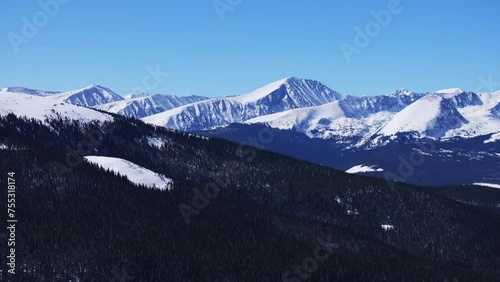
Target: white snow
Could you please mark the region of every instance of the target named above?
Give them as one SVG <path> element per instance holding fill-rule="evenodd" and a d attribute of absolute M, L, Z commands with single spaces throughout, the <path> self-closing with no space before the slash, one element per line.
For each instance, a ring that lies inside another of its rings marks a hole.
<path fill-rule="evenodd" d="M 474 185 L 489 187 L 494 188 L 499 188 L 500 190 L 500 184 L 483 183 L 474 183 Z"/>
<path fill-rule="evenodd" d="M 97 105 L 102 104 L 123 100 L 124 98 L 115 93 L 111 90 L 107 88 L 97 85 L 93 84 L 84 88 L 71 91 L 50 96 L 55 101 L 61 101 L 81 105 L 88 107 L 92 107 Z"/>
<path fill-rule="evenodd" d="M 465 92 L 460 88 L 447 88 L 449 89 L 444 89 L 436 91 L 435 93 L 440 94 L 459 94 Z"/>
<path fill-rule="evenodd" d="M 162 145 L 163 147 L 164 141 L 162 139 L 155 137 L 148 137 L 148 144 L 152 146 L 157 148 L 161 148 Z"/>
<path fill-rule="evenodd" d="M 356 209 L 354 210 L 347 209 L 347 214 L 350 215 L 358 215 L 360 214 Z"/>
<path fill-rule="evenodd" d="M 381 225 L 382 229 L 384 229 L 386 231 L 393 230 L 394 228 L 394 226 L 392 225 Z"/>
<path fill-rule="evenodd" d="M 245 123 L 251 124 L 256 123 L 265 123 L 273 127 L 281 129 L 290 129 L 296 125 L 307 120 L 308 123 L 317 125 L 318 121 L 324 118 L 335 119 L 346 116 L 339 104 L 338 100 L 334 102 L 315 107 L 310 107 L 294 109 L 269 115 L 263 116 L 248 120 Z"/>
<path fill-rule="evenodd" d="M 487 143 L 490 143 L 495 142 L 500 140 L 500 132 L 493 134 L 489 139 L 484 141 L 485 145 Z"/>
<path fill-rule="evenodd" d="M 401 95 L 405 95 L 408 96 L 413 94 L 414 92 L 405 88 L 400 88 L 402 89 L 399 89 L 391 93 L 390 95 L 395 96 Z"/>
<path fill-rule="evenodd" d="M 94 156 L 86 156 L 85 159 L 92 163 L 96 164 L 102 167 L 102 168 L 109 169 L 121 175 L 125 176 L 133 183 L 163 190 L 167 190 L 171 188 L 173 183 L 171 179 L 147 169 L 129 161 L 123 159 L 110 157 Z"/>
<path fill-rule="evenodd" d="M 148 97 L 152 95 L 148 93 L 139 93 L 137 94 L 128 94 L 123 96 L 124 99 L 132 99 L 144 97 Z"/>
<path fill-rule="evenodd" d="M 251 124 L 262 123 L 274 128 L 285 130 L 293 128 L 302 132 L 312 138 L 330 138 L 334 136 L 348 137 L 357 136 L 362 136 L 368 133 L 372 133 L 389 120 L 395 114 L 388 112 L 379 112 L 371 115 L 365 118 L 351 118 L 346 116 L 340 105 L 339 100 L 329 103 L 314 107 L 299 108 L 251 119 L 244 123 Z"/>
<path fill-rule="evenodd" d="M 127 98 L 124 100 L 107 103 L 95 106 L 95 108 L 109 112 L 113 113 L 117 113 L 121 112 L 125 108 L 133 104 L 133 102 L 146 100 L 149 97 L 140 97 L 138 98 Z"/>
<path fill-rule="evenodd" d="M 226 98 L 228 99 L 237 102 L 241 103 L 245 103 L 254 102 L 258 100 L 263 98 L 281 87 L 289 78 L 285 78 L 271 83 L 260 88 L 249 93 L 237 96 L 231 97 Z"/>
<path fill-rule="evenodd" d="M 80 120 L 86 122 L 93 120 L 101 121 L 113 120 L 112 116 L 87 108 L 74 105 L 63 102 L 57 102 L 52 99 L 52 96 L 44 97 L 29 95 L 19 95 L 19 93 L 1 92 L 0 95 L 0 115 L 6 115 L 9 113 L 13 113 L 19 117 L 23 116 L 43 121 L 47 118 L 55 118 L 59 116 L 63 118 L 68 118 L 72 120 Z"/>
<path fill-rule="evenodd" d="M 448 131 L 444 137 L 447 138 L 457 137 L 468 138 L 495 133 L 499 132 L 500 124 L 500 119 L 496 119 L 492 116 L 490 111 L 496 104 L 500 102 L 500 95 L 490 94 L 477 94 L 483 103 L 483 105 L 471 106 L 457 109 L 459 113 L 470 123 L 464 124 L 459 128 Z"/>
<path fill-rule="evenodd" d="M 374 146 L 380 146 L 395 138 L 397 133 L 404 133 L 417 132 L 414 136 L 449 139 L 455 137 L 470 138 L 488 134 L 497 133 L 500 126 L 500 120 L 491 115 L 491 109 L 500 102 L 500 92 L 479 94 L 478 95 L 484 105 L 474 105 L 461 108 L 453 108 L 453 103 L 448 99 L 464 92 L 461 88 L 441 89 L 438 94 L 429 93 L 398 112 L 392 112 L 382 111 L 366 115 L 359 109 L 353 108 L 348 118 L 340 106 L 339 100 L 318 106 L 294 109 L 267 115 L 262 115 L 245 121 L 246 124 L 262 123 L 274 128 L 285 130 L 295 130 L 303 133 L 312 138 L 321 138 L 325 139 L 339 137 L 361 137 L 360 142 L 350 147 L 358 147 L 363 145 Z M 411 91 L 404 89 L 393 92 L 390 96 L 398 96 L 411 95 Z M 498 135 L 494 135 L 488 142 L 496 141 Z M 382 142 L 384 136 L 388 136 L 389 140 Z M 375 99 L 367 103 L 379 103 Z M 353 117 L 353 115 L 360 114 L 360 117 Z M 379 101 L 386 101 L 384 98 Z"/>
<path fill-rule="evenodd" d="M 356 173 L 375 172 L 380 172 L 384 170 L 380 168 L 375 168 L 375 166 L 357 165 L 347 170 L 346 173 L 354 174 Z"/>
<path fill-rule="evenodd" d="M 424 133 L 432 122 L 437 118 L 441 111 L 441 102 L 443 98 L 432 94 L 424 97 L 411 104 L 396 114 L 379 132 L 380 134 L 388 136 L 403 132 L 415 131 L 420 133 Z"/>
<path fill-rule="evenodd" d="M 186 105 L 154 115 L 143 118 L 144 122 L 179 130 L 188 131 L 193 131 L 220 127 L 228 125 L 232 123 L 241 123 L 256 117 L 273 114 L 291 109 L 308 107 L 321 105 L 346 97 L 334 91 L 317 81 L 294 78 L 286 78 L 272 83 L 247 94 L 223 98 L 214 98 Z M 275 91 L 282 88 L 283 92 L 276 93 Z"/>

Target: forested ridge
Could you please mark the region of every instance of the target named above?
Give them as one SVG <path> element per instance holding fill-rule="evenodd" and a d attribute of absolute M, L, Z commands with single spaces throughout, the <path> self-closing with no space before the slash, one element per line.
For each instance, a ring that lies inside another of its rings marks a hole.
<path fill-rule="evenodd" d="M 10 116 L 0 117 L 0 143 L 6 148 L 0 150 L 1 198 L 4 204 L 6 172 L 16 171 L 19 227 L 17 231 L 18 275 L 10 281 L 295 281 L 486 281 L 498 281 L 500 276 L 500 216 L 480 208 L 463 204 L 434 193 L 432 189 L 395 183 L 389 185 L 385 180 L 351 175 L 325 167 L 262 150 L 245 147 L 220 139 L 206 138 L 147 125 L 137 120 L 116 116 L 114 122 L 106 124 L 88 123 L 59 119 L 43 122 Z M 122 158 L 174 179 L 174 187 L 169 191 L 154 190 L 132 184 L 124 177 L 85 162 L 74 161 L 75 167 L 68 166 L 68 155 L 82 155 L 76 152 Z M 302 263 L 314 255 L 318 245 L 326 251 L 326 259 L 313 266 Z M 193 203 L 198 191 L 205 192 L 208 188 L 219 190 L 204 201 Z M 83 142 L 100 131 L 99 140 L 87 148 L 82 148 Z M 385 231 L 380 225 L 392 225 L 394 229 Z M 62 170 L 63 165 L 71 170 Z"/>

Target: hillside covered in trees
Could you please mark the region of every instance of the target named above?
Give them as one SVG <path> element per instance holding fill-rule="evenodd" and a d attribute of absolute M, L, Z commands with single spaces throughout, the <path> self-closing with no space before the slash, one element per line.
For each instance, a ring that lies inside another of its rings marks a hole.
<path fill-rule="evenodd" d="M 490 210 L 462 203 L 438 194 L 431 188 L 412 186 L 380 179 L 351 175 L 326 167 L 214 138 L 206 138 L 147 125 L 139 121 L 116 116 L 114 122 L 88 123 L 58 119 L 43 122 L 19 118 L 11 114 L 0 118 L 0 177 L 2 207 L 6 198 L 6 172 L 16 171 L 17 191 L 17 273 L 14 281 L 317 281 L 498 281 L 500 276 L 500 216 Z M 83 161 L 85 154 L 122 158 L 173 179 L 173 189 L 162 191 L 132 184 L 125 177 Z M 2 255 L 8 248 L 2 243 Z"/>

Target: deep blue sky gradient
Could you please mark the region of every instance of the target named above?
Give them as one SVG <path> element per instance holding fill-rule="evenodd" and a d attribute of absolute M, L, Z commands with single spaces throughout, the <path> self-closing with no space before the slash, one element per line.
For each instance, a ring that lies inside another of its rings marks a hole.
<path fill-rule="evenodd" d="M 478 77 L 491 77 L 500 82 L 500 0 L 460 1 L 401 0 L 402 13 L 392 15 L 391 22 L 379 32 L 361 52 L 352 56 L 349 64 L 339 47 L 342 42 L 354 45 L 355 27 L 363 29 L 373 18 L 370 12 L 386 9 L 389 1 L 360 0 L 356 1 L 306 0 L 244 0 L 220 17 L 215 9 L 213 0 L 190 1 L 184 0 L 136 0 L 126 1 L 102 0 L 68 1 L 27 43 L 18 46 L 19 52 L 15 53 L 8 35 L 14 33 L 22 37 L 23 17 L 31 21 L 37 12 L 43 11 L 38 1 L 3 0 L 0 4 L 2 15 L 0 29 L 0 87 L 23 86 L 47 90 L 67 91 L 95 83 L 109 87 L 120 94 L 126 94 L 141 85 L 148 66 L 170 73 L 150 92 L 183 95 L 193 94 L 215 96 L 242 94 L 275 80 L 290 76 L 319 80 L 338 92 L 359 95 L 385 94 L 402 87 L 421 92 L 433 91 L 441 88 L 458 87 L 474 91 L 480 83 Z M 224 4 L 231 0 L 219 0 Z"/>

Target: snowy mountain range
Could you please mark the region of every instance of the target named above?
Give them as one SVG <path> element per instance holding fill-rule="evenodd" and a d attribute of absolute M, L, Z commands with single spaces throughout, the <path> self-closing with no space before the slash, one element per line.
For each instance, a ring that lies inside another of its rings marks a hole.
<path fill-rule="evenodd" d="M 188 96 L 180 97 L 160 94 L 150 95 L 145 94 L 141 95 L 129 95 L 126 100 L 121 100 L 100 105 L 97 105 L 96 108 L 102 110 L 130 117 L 141 118 L 153 115 L 188 104 L 189 104 L 208 99 L 208 97 L 198 96 Z"/>
<path fill-rule="evenodd" d="M 86 122 L 97 120 L 102 122 L 103 121 L 112 120 L 112 116 L 110 115 L 99 112 L 92 109 L 72 104 L 62 101 L 58 98 L 54 99 L 55 96 L 51 96 L 43 97 L 13 92 L 2 91 L 0 94 L 0 115 L 5 115 L 12 113 L 18 116 L 22 116 L 35 119 L 44 122 L 51 119 L 59 118 L 73 120 L 78 120 Z"/>
<path fill-rule="evenodd" d="M 395 135 L 409 135 L 414 138 L 426 138 L 447 139 L 459 137 L 464 138 L 469 138 L 496 133 L 500 131 L 500 123 L 498 119 L 500 96 L 496 93 L 488 93 L 478 94 L 457 89 L 440 90 L 435 93 L 414 93 L 405 89 L 394 92 L 389 95 L 360 97 L 346 96 L 340 100 L 314 107 L 299 108 L 246 120 L 244 124 L 263 124 L 270 127 L 282 130 L 291 130 L 303 133 L 309 137 L 327 139 L 357 138 L 362 141 L 347 147 L 358 147 L 369 143 L 373 146 L 385 138 L 385 143 L 395 139 Z"/>
<path fill-rule="evenodd" d="M 2 92 L 21 93 L 28 94 L 36 96 L 40 96 L 44 97 L 45 96 L 49 96 L 61 93 L 62 92 L 54 91 L 44 91 L 26 88 L 24 87 L 9 87 L 7 88 L 2 88 L 1 87 L 0 92 Z"/>
<path fill-rule="evenodd" d="M 134 94 L 129 94 L 122 97 L 110 89 L 105 87 L 93 84 L 83 88 L 67 92 L 49 91 L 44 91 L 20 87 L 15 87 L 1 88 L 0 92 L 26 94 L 34 96 L 47 97 L 55 102 L 62 102 L 89 108 L 94 108 L 112 113 L 138 118 L 145 117 L 184 105 L 208 99 L 208 97 L 198 96 L 178 96 L 158 94 L 151 95 L 146 93 Z"/>
<path fill-rule="evenodd" d="M 302 133 L 311 138 L 357 139 L 357 143 L 345 145 L 349 148 L 365 146 L 378 146 L 394 140 L 396 135 L 405 135 L 414 138 L 469 138 L 498 133 L 500 129 L 500 93 L 479 93 L 467 92 L 459 88 L 442 89 L 431 93 L 416 93 L 406 89 L 401 89 L 387 95 L 361 97 L 341 94 L 317 81 L 292 77 L 276 81 L 249 93 L 243 95 L 209 99 L 202 96 L 190 96 L 180 97 L 160 94 L 150 95 L 145 93 L 128 95 L 124 98 L 106 87 L 94 85 L 68 92 L 44 91 L 29 89 L 20 87 L 2 88 L 1 92 L 25 94 L 47 98 L 56 104 L 60 102 L 87 107 L 135 118 L 142 118 L 147 123 L 183 131 L 199 131 L 223 127 L 233 123 L 252 124 L 261 124 L 281 130 L 291 130 Z M 354 143 L 350 139 L 346 143 Z"/>
<path fill-rule="evenodd" d="M 237 142 L 244 142 L 250 136 L 257 136 L 262 127 L 278 130 L 276 145 L 270 143 L 267 149 L 345 170 L 355 167 L 375 167 L 370 175 L 378 176 L 391 166 L 398 163 L 398 157 L 382 159 L 374 156 L 387 156 L 387 152 L 407 155 L 419 149 L 406 145 L 416 144 L 415 140 L 435 140 L 448 149 L 432 152 L 433 170 L 442 165 L 445 159 L 448 167 L 458 166 L 466 173 L 469 166 L 463 166 L 467 159 L 476 158 L 481 161 L 475 166 L 479 169 L 473 177 L 464 179 L 463 183 L 484 182 L 500 183 L 500 179 L 491 168 L 493 163 L 500 164 L 500 152 L 496 145 L 500 140 L 500 92 L 486 93 L 467 92 L 459 88 L 450 88 L 428 93 L 416 93 L 406 89 L 400 89 L 386 95 L 358 97 L 339 93 L 317 81 L 291 77 L 276 81 L 249 93 L 237 96 L 210 98 L 199 96 L 179 97 L 159 94 L 151 95 L 145 93 L 128 95 L 124 98 L 108 88 L 94 85 L 68 92 L 43 91 L 17 87 L 0 89 L 0 114 L 14 113 L 43 121 L 53 118 L 59 118 L 88 121 L 92 120 L 105 121 L 112 118 L 106 112 L 142 119 L 146 123 L 198 134 L 225 138 Z M 425 176 L 431 185 L 439 176 Z M 424 176 L 416 176 L 412 183 L 420 183 Z"/>
<path fill-rule="evenodd" d="M 345 96 L 336 92 L 319 82 L 311 80 L 292 78 L 286 78 L 267 85 L 252 92 L 238 96 L 211 99 L 187 105 L 155 115 L 144 118 L 145 122 L 170 128 L 186 131 L 199 130 L 223 126 L 233 123 L 239 123 L 257 117 L 297 108 L 317 106 L 343 98 Z"/>

